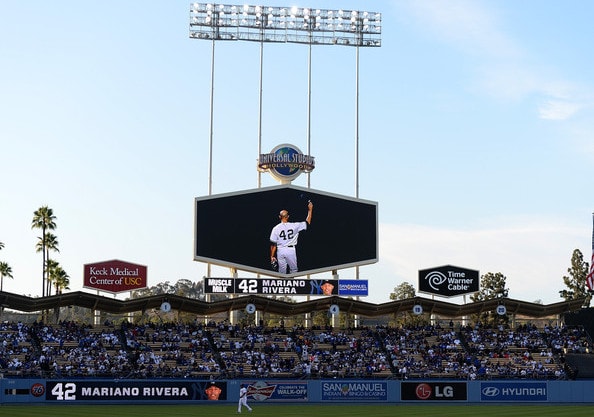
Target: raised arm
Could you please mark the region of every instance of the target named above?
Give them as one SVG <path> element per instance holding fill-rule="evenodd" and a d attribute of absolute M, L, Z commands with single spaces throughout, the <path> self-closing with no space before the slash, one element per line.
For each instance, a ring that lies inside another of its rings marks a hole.
<path fill-rule="evenodd" d="M 310 201 L 308 201 L 308 211 L 306 219 L 306 221 L 309 225 L 311 223 L 313 207 L 313 204 L 310 199 Z"/>

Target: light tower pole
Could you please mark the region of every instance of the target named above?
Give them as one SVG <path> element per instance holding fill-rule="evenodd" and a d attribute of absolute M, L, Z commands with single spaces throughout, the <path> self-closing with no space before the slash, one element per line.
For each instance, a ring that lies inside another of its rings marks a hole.
<path fill-rule="evenodd" d="M 252 5 L 232 5 L 212 3 L 190 3 L 189 37 L 193 39 L 212 41 L 209 152 L 209 173 L 208 194 L 212 194 L 214 99 L 215 41 L 247 41 L 260 43 L 259 111 L 258 122 L 258 157 L 262 152 L 263 47 L 265 43 L 294 43 L 308 45 L 308 67 L 307 154 L 311 156 L 311 54 L 312 46 L 350 46 L 356 48 L 355 119 L 355 197 L 359 198 L 359 47 L 380 47 L 382 22 L 381 13 L 354 10 L 334 9 L 316 9 L 305 7 L 279 7 Z M 261 172 L 258 170 L 257 186 L 261 188 Z M 310 187 L 310 173 L 308 173 L 307 186 Z M 359 270 L 356 266 L 356 278 L 359 279 Z M 206 274 L 210 277 L 210 264 Z"/>
<path fill-rule="evenodd" d="M 231 5 L 212 3 L 190 3 L 189 37 L 193 39 L 212 41 L 210 124 L 209 173 L 209 195 L 212 191 L 213 113 L 215 41 L 248 41 L 260 43 L 260 73 L 258 147 L 259 155 L 261 151 L 262 131 L 263 43 L 293 43 L 309 45 L 308 64 L 308 100 L 307 145 L 309 155 L 311 140 L 310 120 L 311 114 L 311 47 L 316 45 L 335 46 L 351 46 L 356 48 L 356 92 L 355 96 L 356 106 L 355 129 L 355 197 L 359 192 L 359 158 L 358 154 L 359 142 L 359 47 L 380 47 L 382 22 L 380 13 L 354 10 L 332 9 L 315 9 L 304 7 L 279 7 L 251 5 Z"/>

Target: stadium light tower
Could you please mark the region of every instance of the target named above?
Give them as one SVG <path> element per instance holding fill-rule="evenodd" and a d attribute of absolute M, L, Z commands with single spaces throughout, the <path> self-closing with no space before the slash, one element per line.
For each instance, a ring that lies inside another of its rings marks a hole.
<path fill-rule="evenodd" d="M 279 7 L 252 5 L 230 5 L 211 3 L 191 3 L 190 12 L 189 37 L 193 39 L 212 40 L 210 123 L 209 182 L 209 195 L 212 190 L 212 153 L 214 70 L 214 53 L 216 41 L 248 41 L 260 43 L 260 89 L 258 139 L 258 154 L 261 154 L 262 118 L 263 43 L 294 43 L 309 45 L 308 68 L 308 104 L 307 153 L 310 154 L 311 86 L 311 45 L 331 45 L 356 47 L 356 120 L 355 129 L 356 151 L 355 160 L 356 166 L 355 193 L 358 198 L 358 147 L 359 140 L 358 121 L 359 73 L 359 47 L 381 47 L 381 13 L 353 10 L 334 9 L 334 10 L 303 7 Z M 260 173 L 258 173 L 258 186 L 260 186 Z"/>
<path fill-rule="evenodd" d="M 258 157 L 262 152 L 262 119 L 263 51 L 264 43 L 294 43 L 308 45 L 308 85 L 307 154 L 311 156 L 311 46 L 318 45 L 350 46 L 356 48 L 355 123 L 355 197 L 359 198 L 359 47 L 381 47 L 382 13 L 353 10 L 335 9 L 322 9 L 303 7 L 278 7 L 254 5 L 231 5 L 211 3 L 191 3 L 190 10 L 189 37 L 193 39 L 212 41 L 211 64 L 210 116 L 209 149 L 209 170 L 208 193 L 212 195 L 213 111 L 215 63 L 215 41 L 247 41 L 260 43 L 259 111 L 258 132 Z M 258 171 L 258 189 L 261 185 L 261 172 Z M 359 268 L 356 266 L 356 278 L 359 279 Z M 310 176 L 308 172 L 307 185 L 310 188 Z M 210 277 L 210 263 L 206 272 Z"/>

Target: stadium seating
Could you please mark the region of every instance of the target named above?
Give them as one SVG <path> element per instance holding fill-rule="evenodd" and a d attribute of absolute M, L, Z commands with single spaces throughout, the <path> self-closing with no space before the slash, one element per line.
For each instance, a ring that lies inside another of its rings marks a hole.
<path fill-rule="evenodd" d="M 520 378 L 529 379 L 563 379 L 577 376 L 565 359 L 578 354 L 594 358 L 591 340 L 586 332 L 580 328 L 522 325 L 516 328 L 472 326 L 415 326 L 394 328 L 378 326 L 371 328 L 344 329 L 322 328 L 266 328 L 252 325 L 244 327 L 227 323 L 189 324 L 170 323 L 120 324 L 106 323 L 100 327 L 64 321 L 56 325 L 19 323 L 0 323 L 0 373 L 7 377 L 201 378 L 378 378 L 413 379 L 417 378 L 482 379 Z"/>

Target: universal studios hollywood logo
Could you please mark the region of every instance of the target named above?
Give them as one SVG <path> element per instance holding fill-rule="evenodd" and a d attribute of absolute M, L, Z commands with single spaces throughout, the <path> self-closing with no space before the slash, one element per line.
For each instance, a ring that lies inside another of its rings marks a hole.
<path fill-rule="evenodd" d="M 448 265 L 431 268 L 429 269 L 419 270 L 419 291 L 427 293 L 449 297 L 471 293 L 479 291 L 479 271 Z"/>
<path fill-rule="evenodd" d="M 299 176 L 303 172 L 311 172 L 315 167 L 315 157 L 308 155 L 304 155 L 296 146 L 288 144 L 283 144 L 276 146 L 269 154 L 259 154 L 258 169 L 262 171 L 268 171 L 276 179 L 280 181 L 291 181 Z"/>

